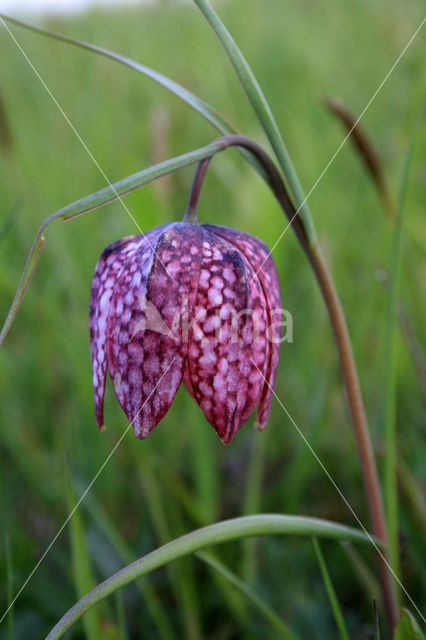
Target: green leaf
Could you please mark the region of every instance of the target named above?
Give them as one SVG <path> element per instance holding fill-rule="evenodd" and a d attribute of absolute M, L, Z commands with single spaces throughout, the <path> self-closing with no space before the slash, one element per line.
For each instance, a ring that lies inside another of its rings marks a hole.
<path fill-rule="evenodd" d="M 93 52 L 102 56 L 112 59 L 121 64 L 137 71 L 150 78 L 167 89 L 198 112 L 220 131 L 225 134 L 236 133 L 236 129 L 231 124 L 209 105 L 188 90 L 164 75 L 132 59 L 101 47 L 63 35 L 35 26 L 25 22 L 0 13 L 0 18 L 24 28 Z"/>
<path fill-rule="evenodd" d="M 401 616 L 400 620 L 395 629 L 394 636 L 394 640 L 425 640 L 425 637 L 420 628 L 416 620 L 412 614 L 406 609 L 401 609 Z"/>
<path fill-rule="evenodd" d="M 233 38 L 207 0 L 193 0 L 204 15 L 220 40 L 234 68 L 242 86 L 255 113 L 273 148 L 295 200 L 299 215 L 304 224 L 306 234 L 311 245 L 315 245 L 316 239 L 314 226 L 307 202 L 295 170 L 273 114 L 260 86 L 249 65 Z"/>
<path fill-rule="evenodd" d="M 96 587 L 69 610 L 48 635 L 47 640 L 57 640 L 89 609 L 109 595 L 143 575 L 167 564 L 172 561 L 210 546 L 252 536 L 271 535 L 288 535 L 315 536 L 381 546 L 380 541 L 356 529 L 324 520 L 309 517 L 268 514 L 249 516 L 219 522 L 192 532 L 169 542 L 124 568 Z"/>
<path fill-rule="evenodd" d="M 49 37 L 90 51 L 94 53 L 113 60 L 136 71 L 153 80 L 168 90 L 191 107 L 213 125 L 217 130 L 226 135 L 238 133 L 237 129 L 231 124 L 219 113 L 207 103 L 179 84 L 162 74 L 132 59 L 107 49 L 35 26 L 25 22 L 0 13 L 0 19 L 7 21 L 32 31 Z M 243 149 L 238 149 L 245 158 L 258 172 L 266 180 L 265 173 L 257 160 Z"/>

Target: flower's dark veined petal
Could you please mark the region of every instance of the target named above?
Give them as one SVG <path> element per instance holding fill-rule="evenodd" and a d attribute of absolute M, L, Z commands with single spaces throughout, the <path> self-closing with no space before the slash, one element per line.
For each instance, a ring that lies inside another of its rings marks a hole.
<path fill-rule="evenodd" d="M 136 235 L 121 239 L 111 244 L 105 248 L 97 263 L 92 281 L 90 300 L 89 320 L 94 393 L 95 410 L 98 427 L 103 427 L 103 404 L 105 389 L 105 383 L 107 367 L 106 344 L 106 327 L 111 297 L 118 275 L 121 271 L 125 262 L 144 241 L 143 236 Z"/>
<path fill-rule="evenodd" d="M 183 335 L 183 316 L 191 317 L 202 256 L 202 232 L 199 227 L 177 222 L 162 229 L 150 246 L 146 244 L 130 256 L 117 281 L 111 301 L 107 332 L 108 366 L 118 400 L 134 427 L 136 435 L 141 438 L 145 438 L 164 416 L 170 407 L 181 382 L 186 361 L 188 344 Z"/>
<path fill-rule="evenodd" d="M 221 226 L 206 224 L 202 226 L 228 241 L 240 251 L 250 263 L 263 289 L 268 317 L 268 327 L 269 357 L 263 386 L 259 400 L 257 412 L 257 424 L 262 430 L 265 426 L 269 415 L 279 358 L 281 330 L 280 322 L 281 318 L 281 301 L 279 280 L 274 262 L 266 245 L 258 238 L 239 230 Z"/>
<path fill-rule="evenodd" d="M 204 233 L 203 258 L 189 336 L 188 361 L 184 379 L 186 386 L 199 404 L 208 420 L 225 443 L 229 442 L 251 413 L 258 400 L 263 385 L 262 376 L 257 367 L 263 372 L 267 369 L 268 343 L 266 339 L 266 317 L 263 293 L 250 265 L 236 248 L 201 225 Z"/>

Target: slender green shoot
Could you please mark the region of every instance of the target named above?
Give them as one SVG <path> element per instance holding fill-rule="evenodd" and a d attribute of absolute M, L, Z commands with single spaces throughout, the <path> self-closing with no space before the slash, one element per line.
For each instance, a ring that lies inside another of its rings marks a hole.
<path fill-rule="evenodd" d="M 410 611 L 404 608 L 405 609 L 401 609 L 401 615 L 400 620 L 395 630 L 394 640 L 425 640 L 425 636 L 416 620 Z"/>
<path fill-rule="evenodd" d="M 189 640 L 199 640 L 202 636 L 199 617 L 196 604 L 196 598 L 192 597 L 192 576 L 183 561 L 167 566 L 171 584 L 177 603 L 177 608 L 183 618 L 184 636 Z M 150 519 L 154 529 L 157 540 L 160 544 L 165 544 L 170 538 L 170 532 L 168 518 L 171 511 L 171 502 L 166 513 L 162 499 L 160 487 L 155 476 L 149 469 L 139 466 L 139 474 Z"/>
<path fill-rule="evenodd" d="M 386 325 L 385 352 L 384 418 L 384 430 L 386 451 L 385 456 L 385 498 L 389 543 L 389 555 L 392 568 L 398 578 L 400 574 L 398 528 L 398 498 L 397 473 L 396 401 L 397 335 L 396 331 L 398 294 L 400 282 L 404 208 L 410 167 L 415 141 L 426 111 L 426 102 L 424 102 L 415 122 L 409 144 L 404 158 L 398 200 L 398 207 L 392 245 L 389 274 L 390 285 L 389 290 Z"/>
<path fill-rule="evenodd" d="M 351 543 L 345 542 L 341 544 L 350 562 L 355 573 L 358 577 L 361 586 L 366 595 L 370 600 L 374 597 L 377 602 L 379 610 L 382 610 L 383 603 L 382 602 L 380 585 L 372 569 L 366 561 L 362 558 L 360 554 Z"/>
<path fill-rule="evenodd" d="M 249 515 L 261 512 L 262 486 L 268 439 L 268 432 L 263 432 L 253 431 L 251 440 L 252 448 L 248 462 L 246 488 L 243 509 L 243 515 Z M 258 541 L 254 538 L 244 541 L 241 574 L 247 582 L 251 582 L 255 579 L 256 567 L 256 554 Z"/>
<path fill-rule="evenodd" d="M 127 564 L 134 562 L 137 558 L 132 549 L 107 513 L 95 498 L 93 493 L 88 493 L 82 504 L 87 510 L 88 514 L 93 520 L 114 549 L 122 561 Z M 162 640 L 176 640 L 176 636 L 171 627 L 165 607 L 157 595 L 150 582 L 146 579 L 140 579 L 135 583 L 140 592 L 141 596 L 155 623 L 157 632 Z"/>
<path fill-rule="evenodd" d="M 80 513 L 76 508 L 77 503 L 74 490 L 70 476 L 68 465 L 65 463 L 64 467 L 65 471 L 65 489 L 67 501 L 67 505 L 69 512 L 73 514 L 70 521 L 70 534 L 71 542 L 72 564 L 75 587 L 77 595 L 80 598 L 96 584 L 92 573 L 91 564 L 85 538 L 84 527 Z M 87 612 L 83 618 L 83 623 L 86 637 L 90 640 L 97 640 L 101 637 L 99 620 L 97 611 L 93 609 Z"/>
<path fill-rule="evenodd" d="M 247 598 L 260 612 L 273 628 L 280 636 L 289 640 L 296 640 L 296 636 L 290 630 L 284 622 L 266 602 L 250 587 L 248 583 L 240 578 L 221 562 L 209 553 L 205 552 L 198 552 L 196 556 L 223 576 L 240 591 L 244 594 Z"/>
<path fill-rule="evenodd" d="M 313 544 L 315 552 L 321 572 L 329 601 L 339 633 L 341 640 L 350 640 L 344 619 L 337 597 L 332 581 L 330 576 L 319 544 L 317 538 L 313 538 Z"/>
<path fill-rule="evenodd" d="M 12 556 L 10 548 L 9 536 L 6 533 L 4 537 L 5 549 L 6 562 L 7 582 L 7 604 L 8 608 L 7 623 L 7 640 L 13 640 L 14 636 L 14 626 L 13 605 L 12 607 L 13 599 L 13 569 Z"/>
<path fill-rule="evenodd" d="M 123 593 L 120 591 L 115 594 L 117 615 L 118 623 L 118 628 L 120 636 L 120 640 L 129 640 L 126 623 L 126 619 L 123 598 Z"/>

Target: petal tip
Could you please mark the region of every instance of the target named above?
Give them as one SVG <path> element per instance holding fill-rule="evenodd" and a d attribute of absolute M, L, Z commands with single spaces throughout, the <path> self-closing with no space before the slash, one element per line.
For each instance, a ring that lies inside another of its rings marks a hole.
<path fill-rule="evenodd" d="M 134 431 L 137 438 L 141 440 L 146 439 L 152 430 L 156 425 L 153 425 L 148 422 L 143 425 L 141 418 L 138 417 L 133 423 Z"/>
<path fill-rule="evenodd" d="M 258 420 L 260 419 L 256 418 L 253 424 L 254 428 L 258 431 L 262 431 L 265 429 L 266 425 L 266 421 L 260 421 Z"/>
<path fill-rule="evenodd" d="M 221 440 L 223 445 L 229 445 L 233 440 L 239 429 L 239 427 L 236 429 L 230 429 L 223 435 L 222 435 L 216 430 Z"/>

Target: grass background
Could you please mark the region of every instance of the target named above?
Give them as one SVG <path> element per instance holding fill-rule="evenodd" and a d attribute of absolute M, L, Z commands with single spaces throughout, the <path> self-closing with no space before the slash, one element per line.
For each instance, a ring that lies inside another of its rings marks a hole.
<path fill-rule="evenodd" d="M 69 526 L 62 534 L 14 606 L 12 619 L 0 625 L 0 638 L 40 638 L 75 601 L 81 585 L 102 580 L 123 565 L 124 552 L 141 556 L 165 541 L 205 523 L 250 512 L 277 512 L 309 515 L 357 524 L 278 404 L 274 402 L 267 430 L 259 435 L 248 423 L 229 447 L 224 447 L 183 388 L 165 419 L 144 443 L 129 432 L 97 481 L 79 515 L 92 567 L 80 579 L 85 550 L 70 544 Z M 137 231 L 119 203 L 48 229 L 45 251 L 23 306 L 0 354 L 0 434 L 1 500 L 0 599 L 2 611 L 7 606 L 7 577 L 16 593 L 64 521 L 73 498 L 67 479 L 68 471 L 77 496 L 86 488 L 128 424 L 108 385 L 105 408 L 108 431 L 99 434 L 93 417 L 88 321 L 90 283 L 95 263 L 105 244 Z M 422 2 L 347 1 L 234 0 L 216 3 L 218 10 L 251 64 L 274 111 L 305 190 L 309 191 L 343 138 L 343 131 L 320 102 L 325 94 L 338 97 L 355 113 L 360 113 L 421 21 Z M 0 153 L 0 317 L 5 318 L 37 226 L 53 211 L 106 185 L 104 180 L 8 34 L 0 28 L 0 93 L 3 114 Z M 210 125 L 163 89 L 130 70 L 96 56 L 12 27 L 14 34 L 111 182 L 151 164 L 206 144 L 217 135 Z M 388 268 L 393 229 L 382 210 L 373 187 L 352 148 L 346 145 L 309 198 L 316 225 L 347 315 L 379 465 L 383 455 L 383 380 L 386 297 L 383 275 Z M 364 523 L 368 521 L 361 477 L 334 345 L 324 306 L 307 263 L 290 230 L 273 252 L 281 280 L 283 304 L 294 316 L 294 343 L 282 345 L 276 392 Z M 51 29 L 118 51 L 167 74 L 215 106 L 246 135 L 264 141 L 225 55 L 198 11 L 191 5 L 163 1 L 156 6 L 105 12 L 95 11 L 68 19 L 53 16 L 43 22 Z M 133 585 L 98 609 L 103 637 L 128 638 L 163 638 L 168 625 L 177 639 L 275 637 L 273 629 L 251 605 L 196 557 L 150 575 L 148 584 L 154 589 L 143 597 Z M 312 545 L 308 540 L 267 538 L 260 541 L 228 544 L 215 550 L 216 556 L 252 585 L 301 638 L 338 638 Z M 212 161 L 200 202 L 201 220 L 243 228 L 272 246 L 286 222 L 259 176 L 232 150 Z M 365 115 L 363 123 L 373 137 L 395 195 L 404 154 L 424 92 L 421 32 Z M 425 325 L 426 225 L 424 216 L 425 142 L 424 125 L 414 151 L 407 196 L 400 296 L 421 349 Z M 397 373 L 398 457 L 420 491 L 425 482 L 425 396 L 405 339 L 399 335 Z M 361 549 L 355 562 L 337 543 L 321 545 L 352 638 L 373 636 L 372 588 L 358 575 L 361 568 L 375 569 L 372 553 Z M 128 196 L 125 201 L 143 230 L 182 217 L 193 173 L 191 167 Z M 402 490 L 399 503 L 403 584 L 419 606 L 425 605 L 424 539 L 420 516 Z M 72 637 L 83 638 L 88 626 L 77 626 Z"/>

